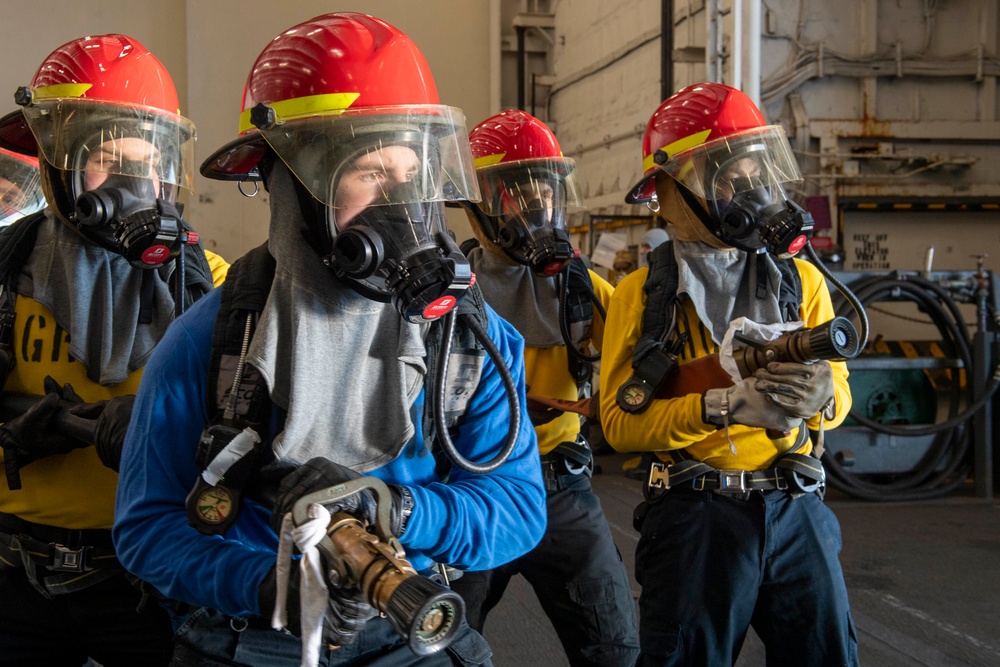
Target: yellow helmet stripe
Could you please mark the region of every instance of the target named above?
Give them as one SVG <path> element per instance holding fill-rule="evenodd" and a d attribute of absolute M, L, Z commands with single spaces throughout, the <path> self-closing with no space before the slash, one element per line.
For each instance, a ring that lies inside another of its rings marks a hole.
<path fill-rule="evenodd" d="M 63 98 L 75 98 L 80 97 L 90 89 L 93 84 L 87 83 L 68 83 L 40 87 L 32 89 L 32 101 L 36 102 L 50 99 Z"/>
<path fill-rule="evenodd" d="M 474 168 L 477 169 L 494 165 L 500 163 L 507 153 L 499 153 L 497 154 L 487 155 L 474 159 Z"/>
<path fill-rule="evenodd" d="M 668 158 L 672 158 L 676 154 L 700 145 L 706 141 L 712 130 L 708 129 L 679 139 L 659 149 L 666 153 Z M 657 152 L 655 149 L 651 154 L 645 157 L 643 163 L 643 169 L 644 173 L 654 168 L 656 164 L 654 160 L 654 156 Z"/>
<path fill-rule="evenodd" d="M 339 115 L 351 107 L 361 94 L 356 92 L 348 93 L 335 93 L 307 96 L 270 103 L 267 103 L 275 112 L 277 122 L 281 122 L 307 116 Z M 241 114 L 240 119 L 239 132 L 242 133 L 254 127 L 250 121 L 251 109 L 246 109 Z"/>

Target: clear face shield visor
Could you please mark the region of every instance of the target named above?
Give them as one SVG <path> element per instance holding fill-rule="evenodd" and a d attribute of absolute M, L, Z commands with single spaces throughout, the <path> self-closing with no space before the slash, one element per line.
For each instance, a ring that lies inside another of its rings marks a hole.
<path fill-rule="evenodd" d="M 193 192 L 193 177 L 195 130 L 193 123 L 182 117 L 147 108 L 72 99 L 43 100 L 22 109 L 39 147 L 40 157 L 57 169 L 73 173 L 74 197 L 89 190 L 88 181 L 103 180 L 96 174 L 115 175 L 152 181 L 156 186 L 158 197 L 171 201 L 176 200 L 176 187 L 183 187 Z"/>
<path fill-rule="evenodd" d="M 412 105 L 388 107 L 370 107 L 288 119 L 259 131 L 278 156 L 316 199 L 341 212 L 341 227 L 351 212 L 341 210 L 376 205 L 440 202 L 462 200 L 478 201 L 479 197 L 463 113 L 459 109 L 438 105 Z M 340 189 L 340 181 L 357 174 L 354 194 Z M 405 180 L 414 186 L 394 193 L 394 185 Z M 402 149 L 392 153 L 393 146 L 410 150 L 413 155 L 404 155 Z"/>
<path fill-rule="evenodd" d="M 491 239 L 516 261 L 532 266 L 539 274 L 551 274 L 560 271 L 573 252 L 568 242 L 566 212 L 584 208 L 575 176 L 573 160 L 563 158 L 548 158 L 524 160 L 482 167 L 478 171 L 483 200 L 481 207 L 489 222 Z"/>
<path fill-rule="evenodd" d="M 444 202 L 480 199 L 463 117 L 458 109 L 431 105 L 363 109 L 281 123 L 260 133 L 312 196 L 327 206 L 327 228 L 334 248 L 329 262 L 334 271 L 372 299 L 392 301 L 410 321 L 431 320 L 452 307 L 471 279 L 467 263 L 448 233 L 444 215 Z"/>
<path fill-rule="evenodd" d="M 47 205 L 41 189 L 39 170 L 32 165 L 0 152 L 0 228 L 38 211 Z"/>
<path fill-rule="evenodd" d="M 765 188 L 773 192 L 780 191 L 775 186 L 803 179 L 783 129 L 779 126 L 766 126 L 746 131 L 706 143 L 673 156 L 661 169 L 694 194 L 707 201 L 721 200 L 728 201 L 740 193 L 759 188 Z"/>
<path fill-rule="evenodd" d="M 749 252 L 764 250 L 778 257 L 791 257 L 806 244 L 812 232 L 812 218 L 785 194 L 784 184 L 802 179 L 783 129 L 775 125 L 747 131 L 708 143 L 677 155 L 663 166 L 664 170 L 707 204 L 710 230 L 725 243 Z"/>
<path fill-rule="evenodd" d="M 487 216 L 498 218 L 501 226 L 518 221 L 529 234 L 550 233 L 555 229 L 565 230 L 565 214 L 567 210 L 584 208 L 576 181 L 573 160 L 564 158 L 554 159 L 535 159 L 506 163 L 480 168 L 478 174 L 483 197 L 482 207 Z"/>

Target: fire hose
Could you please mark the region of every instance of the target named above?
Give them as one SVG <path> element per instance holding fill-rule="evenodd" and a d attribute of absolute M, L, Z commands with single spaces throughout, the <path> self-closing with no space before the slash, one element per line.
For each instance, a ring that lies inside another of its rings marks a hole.
<path fill-rule="evenodd" d="M 461 597 L 452 591 L 417 573 L 406 559 L 403 549 L 389 528 L 391 497 L 388 487 L 377 477 L 361 477 L 304 496 L 294 503 L 292 513 L 295 526 L 308 522 L 308 509 L 311 504 L 327 505 L 365 489 L 373 490 L 377 499 L 376 525 L 368 528 L 357 518 L 341 511 L 333 514 L 325 536 L 317 546 L 323 559 L 328 581 L 334 586 L 359 588 L 368 604 L 386 617 L 396 632 L 406 639 L 411 650 L 418 655 L 429 655 L 442 650 L 454 639 L 465 613 L 464 603 Z"/>
<path fill-rule="evenodd" d="M 949 402 L 949 414 L 943 422 L 926 425 L 896 425 L 882 424 L 853 409 L 851 415 L 859 424 L 874 431 L 897 437 L 935 435 L 934 444 L 917 467 L 907 472 L 888 476 L 855 475 L 829 451 L 824 458 L 831 486 L 851 495 L 868 500 L 885 501 L 922 500 L 946 495 L 963 484 L 971 470 L 969 458 L 970 440 L 968 421 L 989 401 L 1000 386 L 1000 367 L 996 367 L 979 395 L 964 397 L 959 383 L 955 381 Z M 851 286 L 860 301 L 866 304 L 889 300 L 910 300 L 927 314 L 941 336 L 941 346 L 962 362 L 960 366 L 970 372 L 974 370 L 970 335 L 956 301 L 947 290 L 931 281 L 915 275 L 895 273 L 858 281 Z M 846 310 L 842 303 L 836 311 Z"/>

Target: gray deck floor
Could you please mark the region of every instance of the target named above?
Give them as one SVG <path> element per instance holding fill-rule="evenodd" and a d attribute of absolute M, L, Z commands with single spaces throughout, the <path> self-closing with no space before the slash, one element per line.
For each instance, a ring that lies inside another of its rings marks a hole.
<path fill-rule="evenodd" d="M 841 522 L 844 544 L 841 556 L 859 636 L 861 663 L 878 667 L 953 666 L 1000 667 L 1000 501 L 975 499 L 970 491 L 939 500 L 910 503 L 874 503 L 856 500 L 831 491 L 827 500 Z M 514 579 L 503 600 L 490 616 L 484 631 L 494 650 L 494 662 L 499 667 L 568 665 L 548 620 L 541 611 L 532 589 L 519 577 Z M 619 454 L 597 458 L 602 471 L 593 481 L 631 576 L 637 536 L 631 526 L 632 509 L 641 499 L 640 483 L 623 477 L 620 464 L 629 457 Z M 751 631 L 737 665 L 741 667 L 764 665 L 764 648 Z M 640 590 L 632 578 L 634 597 Z"/>

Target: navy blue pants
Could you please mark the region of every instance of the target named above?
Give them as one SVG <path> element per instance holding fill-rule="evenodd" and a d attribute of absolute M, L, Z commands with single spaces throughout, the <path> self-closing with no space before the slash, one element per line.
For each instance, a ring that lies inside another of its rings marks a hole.
<path fill-rule="evenodd" d="M 854 666 L 858 664 L 856 631 L 850 613 L 846 587 L 838 558 L 842 536 L 835 516 L 814 493 L 795 498 L 782 491 L 753 492 L 748 501 L 687 488 L 671 489 L 651 507 L 643 524 L 636 554 L 636 577 L 642 587 L 639 603 L 641 656 L 639 666 L 705 665 L 714 667 L 734 664 L 750 625 L 766 646 L 767 666 Z"/>
<path fill-rule="evenodd" d="M 22 567 L 2 567 L 0 571 L 0 663 L 3 667 L 56 666 L 79 667 L 90 657 L 106 667 L 125 667 L 167 665 L 173 648 L 171 627 L 168 613 L 154 600 L 149 598 L 138 612 L 142 596 L 139 590 L 127 580 L 124 572 L 81 590 L 45 598 L 29 582 Z"/>
<path fill-rule="evenodd" d="M 177 635 L 178 642 L 171 667 L 214 667 L 235 665 L 255 667 L 298 667 L 301 663 L 301 638 L 286 632 L 271 629 L 264 618 L 234 619 L 216 611 L 202 608 L 194 611 L 180 625 Z M 366 665 L 381 667 L 434 667 L 491 666 L 491 651 L 483 638 L 466 624 L 448 648 L 429 656 L 418 656 L 411 651 L 404 640 L 392 628 L 387 619 L 375 617 L 365 625 L 350 644 L 333 650 L 320 650 L 319 666 L 324 667 Z"/>
<path fill-rule="evenodd" d="M 453 589 L 465 598 L 469 623 L 481 632 L 488 613 L 500 600 L 511 578 L 521 573 L 534 589 L 543 609 L 555 628 L 571 665 L 632 666 L 638 654 L 635 608 L 626 572 L 598 498 L 592 491 L 589 478 L 581 475 L 559 475 L 557 489 L 547 493 L 548 526 L 545 535 L 535 549 L 516 560 L 490 571 L 468 572 L 452 583 Z"/>

